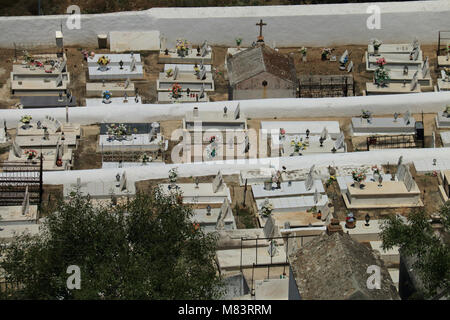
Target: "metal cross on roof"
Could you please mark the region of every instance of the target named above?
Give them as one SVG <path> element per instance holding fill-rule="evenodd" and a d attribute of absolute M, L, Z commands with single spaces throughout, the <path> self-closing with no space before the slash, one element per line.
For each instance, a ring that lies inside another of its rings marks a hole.
<path fill-rule="evenodd" d="M 264 37 L 262 35 L 262 27 L 266 25 L 267 25 L 267 23 L 263 23 L 263 21 L 264 20 L 260 19 L 260 22 L 255 25 L 259 26 L 260 31 L 259 33 L 258 42 L 262 42 L 264 41 Z"/>

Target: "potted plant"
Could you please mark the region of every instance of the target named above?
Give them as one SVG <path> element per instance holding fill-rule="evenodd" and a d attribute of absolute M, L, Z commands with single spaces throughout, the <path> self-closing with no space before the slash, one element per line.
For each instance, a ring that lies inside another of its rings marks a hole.
<path fill-rule="evenodd" d="M 184 40 L 178 39 L 176 43 L 176 48 L 177 54 L 181 57 L 185 57 L 188 53 L 188 47 L 187 49 L 188 44 L 186 40 Z"/>
<path fill-rule="evenodd" d="M 362 182 L 366 179 L 366 175 L 365 170 L 361 169 L 362 170 L 353 170 L 352 173 L 352 177 L 354 181 L 354 187 L 357 188 L 361 188 L 364 186 L 360 183 Z"/>
<path fill-rule="evenodd" d="M 239 37 L 235 39 L 237 47 L 238 52 L 240 50 L 240 46 L 242 42 L 242 38 Z"/>

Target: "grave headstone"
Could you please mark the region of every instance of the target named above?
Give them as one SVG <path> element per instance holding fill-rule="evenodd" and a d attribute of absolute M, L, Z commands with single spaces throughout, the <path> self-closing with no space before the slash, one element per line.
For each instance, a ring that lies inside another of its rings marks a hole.
<path fill-rule="evenodd" d="M 220 170 L 214 179 L 212 185 L 214 194 L 220 190 L 224 183 L 223 178 Z"/>
<path fill-rule="evenodd" d="M 412 44 L 413 49 L 418 49 L 419 47 L 419 42 L 417 38 L 415 38 Z"/>
<path fill-rule="evenodd" d="M 274 234 L 275 227 L 275 223 L 274 219 L 272 215 L 269 215 L 268 219 L 267 219 L 263 229 L 264 236 L 267 238 L 273 238 Z"/>
<path fill-rule="evenodd" d="M 397 172 L 397 179 L 400 181 L 404 181 L 405 176 L 407 171 L 407 166 L 403 164 L 402 163 L 399 167 L 398 165 Z"/>
<path fill-rule="evenodd" d="M 345 138 L 344 134 L 345 133 L 341 132 L 335 142 L 335 148 L 338 150 L 342 148 L 344 148 Z"/>
<path fill-rule="evenodd" d="M 314 197 L 314 203 L 316 204 L 321 200 L 322 196 L 320 192 L 316 189 L 315 188 Z"/>
<path fill-rule="evenodd" d="M 202 57 L 206 56 L 208 47 L 207 42 L 206 40 L 205 40 L 202 45 L 200 49 L 200 53 Z"/>
<path fill-rule="evenodd" d="M 200 79 L 198 80 L 205 80 L 206 78 L 206 69 L 202 69 L 204 70 L 200 70 L 198 78 Z"/>
<path fill-rule="evenodd" d="M 127 182 L 126 171 L 123 171 L 122 175 L 121 176 L 120 181 L 119 190 L 122 191 L 127 189 Z"/>
<path fill-rule="evenodd" d="M 177 65 L 174 69 L 173 78 L 175 80 L 176 80 L 179 72 L 179 69 Z"/>
<path fill-rule="evenodd" d="M 400 166 L 403 162 L 403 156 L 400 156 L 397 163 L 397 166 Z"/>
<path fill-rule="evenodd" d="M 229 217 L 230 213 L 232 215 L 231 207 L 227 198 L 225 198 L 220 209 L 216 224 L 216 230 L 223 230 L 225 226 L 225 220 Z"/>
<path fill-rule="evenodd" d="M 130 78 L 127 78 L 125 81 L 124 85 L 124 89 L 127 89 L 130 84 Z"/>
<path fill-rule="evenodd" d="M 351 62 L 350 60 L 350 62 L 347 67 L 347 71 L 349 74 L 352 70 L 354 65 L 352 60 Z"/>
<path fill-rule="evenodd" d="M 199 97 L 200 99 L 204 98 L 205 92 L 205 87 L 203 82 L 200 89 Z"/>
<path fill-rule="evenodd" d="M 320 138 L 324 140 L 326 140 L 328 133 L 328 131 L 326 127 L 324 127 L 321 133 Z"/>
<path fill-rule="evenodd" d="M 30 196 L 28 186 L 26 186 L 25 192 L 24 199 L 22 203 L 22 215 L 26 215 L 28 213 L 30 204 Z"/>
<path fill-rule="evenodd" d="M 134 56 L 133 57 L 130 64 L 130 71 L 133 71 L 131 72 L 135 71 L 136 67 L 136 60 Z"/>
<path fill-rule="evenodd" d="M 234 119 L 236 120 L 240 118 L 240 105 L 239 102 L 235 110 L 234 115 Z"/>
<path fill-rule="evenodd" d="M 406 111 L 403 117 L 404 117 L 404 120 L 405 124 L 409 125 L 410 124 L 410 120 L 411 116 L 409 109 L 408 111 Z"/>
<path fill-rule="evenodd" d="M 307 191 L 311 190 L 314 184 L 313 172 L 315 167 L 315 165 L 313 165 L 310 169 L 310 170 L 307 176 L 305 183 L 305 187 Z"/>
<path fill-rule="evenodd" d="M 412 176 L 409 170 L 407 170 L 404 178 L 404 182 L 408 192 L 411 191 L 412 188 L 414 184 L 414 181 Z"/>
<path fill-rule="evenodd" d="M 419 56 L 419 52 L 420 52 L 418 48 L 414 48 L 416 49 L 413 49 L 412 56 L 413 54 L 413 60 L 415 61 L 417 60 Z"/>
<path fill-rule="evenodd" d="M 62 86 L 63 80 L 62 74 L 59 74 L 55 81 L 56 87 Z"/>
<path fill-rule="evenodd" d="M 427 75 L 429 70 L 429 65 L 428 58 L 427 56 L 423 64 L 422 69 L 422 75 L 423 79 Z"/>
<path fill-rule="evenodd" d="M 22 156 L 22 151 L 21 147 L 17 144 L 15 140 L 13 140 L 13 144 L 12 144 L 14 155 L 19 158 Z"/>

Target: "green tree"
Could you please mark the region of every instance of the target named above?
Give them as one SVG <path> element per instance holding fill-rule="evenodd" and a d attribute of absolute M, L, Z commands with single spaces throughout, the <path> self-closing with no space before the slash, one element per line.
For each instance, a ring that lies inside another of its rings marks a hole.
<path fill-rule="evenodd" d="M 138 193 L 135 198 L 124 205 L 112 205 L 94 206 L 91 200 L 75 191 L 66 202 L 60 201 L 56 212 L 49 213 L 42 225 L 43 229 L 37 236 L 22 235 L 15 238 L 11 245 L 0 249 L 4 259 L 0 263 L 0 270 L 4 268 L 4 276 L 9 283 L 20 283 L 20 289 L 14 291 L 13 298 L 21 299 L 216 299 L 222 294 L 222 284 L 214 262 L 216 239 L 213 234 L 205 234 L 193 225 L 189 218 L 192 214 L 192 208 L 180 204 L 179 197 L 164 195 L 160 189 L 156 188 L 146 193 Z M 81 271 L 81 289 L 68 290 L 66 283 L 68 278 L 67 269 L 70 265 L 77 265 Z"/>
<path fill-rule="evenodd" d="M 448 242 L 448 235 L 450 219 L 450 201 L 447 201 L 440 209 L 439 213 L 441 217 L 443 226 L 443 237 L 436 235 L 429 221 L 429 217 L 423 210 L 419 210 L 411 212 L 406 220 L 397 215 L 388 216 L 386 220 L 381 226 L 382 230 L 380 235 L 383 243 L 383 249 L 389 249 L 396 245 L 399 246 L 402 255 L 413 258 L 413 266 L 424 286 L 423 296 L 430 299 L 437 294 L 443 292 L 447 294 L 450 292 L 450 252 Z"/>

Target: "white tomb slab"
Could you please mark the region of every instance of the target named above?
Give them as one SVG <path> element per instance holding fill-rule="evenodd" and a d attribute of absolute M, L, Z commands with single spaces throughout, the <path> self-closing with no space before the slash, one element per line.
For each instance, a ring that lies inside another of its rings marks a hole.
<path fill-rule="evenodd" d="M 389 71 L 389 78 L 390 76 L 389 82 L 392 83 L 401 83 L 406 82 L 408 85 L 413 79 L 414 75 L 416 71 L 410 71 L 405 75 L 402 70 L 399 70 L 396 69 Z M 422 70 L 417 71 L 417 80 L 421 87 L 428 87 L 432 86 L 432 81 L 431 76 L 429 70 L 425 76 L 424 77 Z"/>
<path fill-rule="evenodd" d="M 444 56 L 438 56 L 437 60 L 439 68 L 440 67 L 450 67 L 450 59 L 447 60 L 447 56 L 446 55 Z"/>
<path fill-rule="evenodd" d="M 112 107 L 128 105 L 142 105 L 142 99 L 138 98 L 138 100 L 136 103 L 135 96 L 128 96 L 127 98 L 127 102 L 124 102 L 124 96 L 121 97 L 114 97 L 110 98 L 111 103 L 107 105 Z M 104 100 L 101 98 L 87 98 L 86 101 L 86 107 L 101 107 L 106 105 L 102 101 Z"/>
<path fill-rule="evenodd" d="M 199 93 L 194 91 L 193 93 L 187 94 L 187 92 L 181 92 L 181 96 L 175 99 L 170 91 L 168 92 L 164 92 L 160 91 L 159 93 L 158 91 L 158 103 L 186 103 L 205 102 L 209 102 L 209 98 L 207 93 L 205 92 L 202 98 L 201 99 Z"/>
<path fill-rule="evenodd" d="M 111 197 L 111 195 L 120 196 L 130 196 L 136 193 L 135 183 L 129 181 L 125 181 L 126 185 L 124 189 L 122 175 L 123 174 L 119 173 L 120 177 L 120 181 L 116 181 L 115 176 L 108 180 L 103 179 L 99 179 L 93 182 L 84 182 L 80 179 L 80 186 L 76 183 L 72 183 L 64 184 L 63 193 L 64 197 L 68 197 L 71 192 L 75 191 L 78 186 L 82 195 L 86 196 L 89 194 L 91 198 L 96 199 L 107 199 Z"/>
<path fill-rule="evenodd" d="M 194 68 L 195 64 L 164 64 L 164 73 L 171 69 L 174 70 L 176 69 L 174 68 L 178 68 L 180 72 L 185 72 L 194 73 Z M 211 65 L 207 64 L 204 64 L 204 67 L 207 72 L 211 72 Z M 201 66 L 199 65 L 198 65 L 199 67 Z"/>
<path fill-rule="evenodd" d="M 399 134 L 415 134 L 415 119 L 412 117 L 409 118 L 409 125 L 405 122 L 403 117 L 398 117 L 396 121 L 395 121 L 394 117 L 390 118 L 370 118 L 370 124 L 367 119 L 363 119 L 362 117 L 352 117 L 351 128 L 351 132 L 353 136 L 360 136 L 382 134 L 392 135 Z"/>
<path fill-rule="evenodd" d="M 443 131 L 441 133 L 440 131 L 441 140 L 444 148 L 445 147 L 450 147 L 450 131 Z"/>
<path fill-rule="evenodd" d="M 414 47 L 413 43 L 404 43 L 400 44 L 381 44 L 378 49 L 378 54 L 409 54 L 413 51 Z M 371 56 L 375 53 L 374 48 L 372 44 L 368 44 L 368 52 Z M 417 47 L 420 49 L 420 46 Z"/>
<path fill-rule="evenodd" d="M 341 221 L 340 224 L 344 232 L 349 234 L 354 240 L 361 242 L 380 241 L 381 228 L 380 226 L 384 221 L 375 219 L 373 221 L 372 218 L 369 222 L 369 226 L 365 226 L 366 222 L 361 220 L 356 220 L 355 228 L 350 229 L 345 227 L 345 221 Z"/>
<path fill-rule="evenodd" d="M 132 70 L 130 65 L 124 65 L 122 69 L 118 66 L 112 65 L 108 65 L 108 70 L 104 71 L 99 70 L 97 66 L 92 67 L 88 67 L 89 71 L 89 80 L 126 80 L 127 78 L 132 79 L 144 79 L 144 71 L 142 65 L 136 65 L 134 70 Z"/>
<path fill-rule="evenodd" d="M 339 121 L 261 121 L 261 130 L 266 130 L 267 134 L 272 134 L 272 139 L 276 139 L 279 135 L 279 131 L 282 127 L 284 129 L 287 135 L 293 135 L 306 134 L 306 130 L 310 130 L 310 136 L 316 135 L 320 135 L 325 127 L 328 133 L 332 139 L 336 139 L 339 135 L 341 131 L 339 125 Z"/>
<path fill-rule="evenodd" d="M 347 183 L 347 189 L 346 193 L 342 195 L 347 208 L 351 209 L 390 208 L 409 207 L 420 207 L 424 205 L 421 199 L 421 193 L 416 183 L 414 181 L 410 191 L 409 192 L 404 181 L 383 181 L 380 187 L 378 182 L 367 181 L 363 183 L 366 187 L 362 188 L 356 187 L 351 183 Z"/>
<path fill-rule="evenodd" d="M 121 152 L 134 151 L 157 151 L 161 149 L 163 145 L 163 139 L 162 135 L 158 133 L 156 138 L 152 142 L 149 134 L 133 134 L 129 136 L 124 140 L 110 140 L 108 135 L 99 135 L 98 147 L 98 151 L 108 152 L 115 151 Z"/>
<path fill-rule="evenodd" d="M 151 30 L 149 31 L 110 31 L 109 34 L 110 50 L 113 52 L 138 51 L 160 51 L 160 34 L 159 30 Z"/>
<path fill-rule="evenodd" d="M 305 181 L 292 181 L 290 186 L 288 182 L 281 182 L 280 189 L 276 189 L 276 185 L 274 182 L 272 185 L 272 190 L 265 190 L 263 184 L 256 184 L 252 186 L 253 195 L 255 199 L 276 198 L 283 197 L 295 197 L 305 195 L 313 195 L 316 189 L 320 194 L 326 194 L 321 180 L 317 179 L 318 180 L 314 180 L 314 184 L 310 190 L 307 190 Z"/>
<path fill-rule="evenodd" d="M 439 129 L 450 129 L 450 114 L 447 114 L 445 112 L 441 111 L 437 113 L 436 120 L 436 127 Z M 448 115 L 448 117 L 446 116 Z"/>
<path fill-rule="evenodd" d="M 241 265 L 245 268 L 249 268 L 253 266 L 253 264 L 263 264 L 265 265 L 273 263 L 274 264 L 287 264 L 286 255 L 283 246 L 278 246 L 277 254 L 275 256 L 271 257 L 268 252 L 267 247 L 260 247 L 258 246 L 257 250 L 254 248 L 249 248 L 224 250 L 220 250 L 216 251 L 217 260 L 220 270 L 235 270 L 239 269 Z"/>
<path fill-rule="evenodd" d="M 194 49 L 190 48 L 188 53 L 186 56 L 182 57 L 178 55 L 175 49 L 169 49 L 167 56 L 164 50 L 160 50 L 159 58 L 158 59 L 158 63 L 173 64 L 195 64 L 195 63 L 199 64 L 203 62 L 203 64 L 212 64 L 212 50 L 208 50 L 204 56 L 197 56 L 197 52 L 196 48 Z"/>
<path fill-rule="evenodd" d="M 104 83 L 100 82 L 87 82 L 86 85 L 86 96 L 91 97 L 102 97 L 102 93 L 105 91 L 109 91 L 114 98 L 119 96 L 123 97 L 125 93 L 129 96 L 134 96 L 135 92 L 135 88 L 134 83 L 130 83 L 126 88 L 124 82 L 108 82 Z"/>
<path fill-rule="evenodd" d="M 0 229 L 0 242 L 7 242 L 13 240 L 15 236 L 25 234 L 33 236 L 39 234 L 40 224 L 35 223 L 31 223 L 29 224 L 10 225 L 2 226 Z"/>
<path fill-rule="evenodd" d="M 383 261 L 388 264 L 399 264 L 400 262 L 399 248 L 398 246 L 394 246 L 394 247 L 388 250 L 383 250 L 382 247 L 382 241 L 370 241 L 370 245 L 372 249 L 378 251 Z"/>
<path fill-rule="evenodd" d="M 66 145 L 70 147 L 77 147 L 77 139 L 75 134 L 64 134 L 64 140 L 61 140 L 61 134 L 48 134 L 48 140 L 44 139 L 44 135 L 34 136 L 25 135 L 17 136 L 15 140 L 18 145 L 22 148 L 32 148 L 51 147 L 55 147 L 59 143 Z"/>
<path fill-rule="evenodd" d="M 9 225 L 24 225 L 28 224 L 37 223 L 37 205 L 31 205 L 27 207 L 25 214 L 23 214 L 23 206 L 0 206 L 0 228 Z"/>
<path fill-rule="evenodd" d="M 368 83 L 366 83 L 366 92 L 365 90 L 366 95 L 392 94 L 399 94 L 418 93 L 422 92 L 420 84 L 417 84 L 413 90 L 412 91 L 409 84 L 404 85 L 403 83 L 390 83 L 383 87 L 376 84 L 372 82 Z"/>
<path fill-rule="evenodd" d="M 413 160 L 413 163 L 417 173 L 423 174 L 427 173 L 431 173 L 435 171 L 437 172 L 441 171 L 450 170 L 450 158 L 446 157 L 448 158 L 436 158 L 436 162 L 434 164 L 433 159 L 425 159 Z"/>
<path fill-rule="evenodd" d="M 247 181 L 247 185 L 252 185 L 264 183 L 266 181 L 270 180 L 275 173 L 275 169 L 273 168 L 259 168 L 261 169 L 247 170 L 241 170 L 239 176 L 239 178 L 240 186 L 244 186 L 246 181 Z"/>
<path fill-rule="evenodd" d="M 206 80 L 198 79 L 196 75 L 192 73 L 184 72 L 178 72 L 176 79 L 173 79 L 173 77 L 167 77 L 165 73 L 160 73 L 159 77 L 157 81 L 157 91 L 167 91 L 171 90 L 174 83 L 178 83 L 181 87 L 184 92 L 189 87 L 190 91 L 197 92 L 201 90 L 202 86 L 204 86 L 204 91 L 211 92 L 215 90 L 214 81 L 212 73 L 208 72 L 206 74 Z"/>
<path fill-rule="evenodd" d="M 438 91 L 450 91 L 450 81 L 447 81 L 443 79 L 439 78 L 437 80 L 437 87 Z"/>
<path fill-rule="evenodd" d="M 409 69 L 414 71 L 418 70 L 422 67 L 423 61 L 423 54 L 421 49 L 418 54 L 417 59 L 410 60 L 410 53 L 395 53 L 397 54 L 388 53 L 375 56 L 369 55 L 366 50 L 365 56 L 366 60 L 366 71 L 374 71 L 378 68 L 377 60 L 381 58 L 385 58 L 386 62 L 387 63 L 383 66 L 387 69 L 392 70 L 403 70 L 404 65 L 407 65 Z"/>
<path fill-rule="evenodd" d="M 218 230 L 232 230 L 236 229 L 236 224 L 232 210 L 230 205 L 227 199 L 225 199 L 224 202 L 220 208 L 211 208 L 208 215 L 208 208 L 196 208 L 193 210 L 194 214 L 191 218 L 192 221 L 199 224 L 203 231 L 208 232 L 214 232 Z"/>
<path fill-rule="evenodd" d="M 323 195 L 321 199 L 316 203 L 313 195 L 304 195 L 300 196 L 294 197 L 270 198 L 269 201 L 273 206 L 273 213 L 280 212 L 307 211 L 316 205 L 317 209 L 323 211 L 325 207 L 328 203 L 328 199 L 327 195 Z M 266 199 L 255 199 L 259 211 L 260 211 Z"/>
<path fill-rule="evenodd" d="M 303 155 L 308 154 L 331 153 L 333 152 L 332 149 L 335 148 L 336 141 L 329 136 L 323 141 L 322 148 L 320 145 L 320 136 L 316 135 L 311 136 L 311 134 L 307 140 L 306 135 L 286 135 L 281 141 L 281 154 L 283 157 L 299 155 L 300 152 Z M 280 148 L 279 144 L 275 141 L 271 139 L 271 148 Z M 336 149 L 335 153 L 342 153 L 346 151 L 345 147 L 338 149 Z M 295 144 L 300 143 L 301 147 L 295 152 L 296 148 Z"/>
<path fill-rule="evenodd" d="M 337 176 L 336 180 L 337 180 L 341 193 L 345 193 L 347 190 L 347 186 L 350 182 L 351 185 L 354 181 L 352 176 L 351 175 L 347 175 L 345 176 Z M 392 177 L 392 175 L 390 174 L 386 174 L 382 173 L 381 175 L 383 179 L 383 181 L 391 181 Z M 364 181 L 370 181 L 377 182 L 374 178 L 373 174 L 366 174 L 366 180 Z M 396 175 L 394 181 L 398 181 Z"/>
<path fill-rule="evenodd" d="M 174 192 L 180 192 L 183 197 L 183 203 L 196 204 L 211 204 L 216 203 L 221 205 L 226 197 L 231 203 L 231 198 L 229 190 L 225 183 L 217 192 L 214 192 L 212 183 L 199 183 L 197 188 L 195 184 L 187 183 L 179 183 L 175 185 L 179 188 L 173 189 L 175 188 L 169 189 L 170 184 L 160 184 L 161 190 L 167 194 L 169 194 L 173 191 Z"/>
<path fill-rule="evenodd" d="M 134 58 L 136 65 L 143 65 L 140 54 L 135 54 L 131 55 L 131 53 L 123 54 L 105 54 L 99 53 L 101 54 L 96 54 L 92 57 L 88 57 L 88 66 L 91 67 L 98 67 L 97 61 L 103 56 L 104 56 L 110 60 L 110 62 L 107 66 L 119 66 L 120 61 L 124 62 L 123 66 L 130 66 Z"/>

